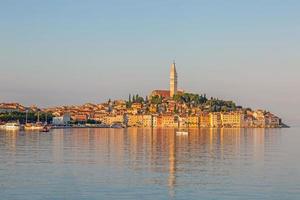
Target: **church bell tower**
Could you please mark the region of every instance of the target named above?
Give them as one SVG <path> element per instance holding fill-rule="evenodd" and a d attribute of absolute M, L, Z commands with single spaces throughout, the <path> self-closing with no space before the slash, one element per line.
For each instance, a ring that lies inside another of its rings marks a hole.
<path fill-rule="evenodd" d="M 171 66 L 170 77 L 170 96 L 172 99 L 174 95 L 177 94 L 177 74 L 176 69 L 175 62 L 174 60 Z"/>

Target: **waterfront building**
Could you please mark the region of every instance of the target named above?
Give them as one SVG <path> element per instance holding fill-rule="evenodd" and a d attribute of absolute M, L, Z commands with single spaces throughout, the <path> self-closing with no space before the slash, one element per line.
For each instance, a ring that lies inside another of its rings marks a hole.
<path fill-rule="evenodd" d="M 200 116 L 200 127 L 202 128 L 206 128 L 210 127 L 210 118 L 208 113 L 204 112 L 202 114 L 201 112 L 199 118 Z"/>
<path fill-rule="evenodd" d="M 61 126 L 64 125 L 68 125 L 70 123 L 71 119 L 71 117 L 69 113 L 65 113 L 61 116 L 55 117 L 52 118 L 52 123 L 53 125 L 57 125 Z"/>
<path fill-rule="evenodd" d="M 193 128 L 199 128 L 200 122 L 200 117 L 198 116 L 188 116 L 188 121 L 187 119 L 188 127 Z"/>
<path fill-rule="evenodd" d="M 225 127 L 232 127 L 239 128 L 244 126 L 244 114 L 243 114 L 239 112 L 229 112 L 227 113 L 221 113 L 221 118 L 222 126 Z"/>
<path fill-rule="evenodd" d="M 281 120 L 281 119 L 273 114 L 268 112 L 268 113 L 265 114 L 265 124 L 266 122 L 265 126 L 271 128 L 275 128 L 280 126 Z"/>
<path fill-rule="evenodd" d="M 127 126 L 131 127 L 134 126 L 141 126 L 143 122 L 142 121 L 142 116 L 140 115 L 129 115 L 125 116 L 127 117 Z"/>
<path fill-rule="evenodd" d="M 159 116 L 157 116 L 157 127 L 161 128 L 162 126 L 162 118 L 159 114 Z"/>
<path fill-rule="evenodd" d="M 91 119 L 100 122 L 98 121 L 102 121 L 103 117 L 107 116 L 106 115 L 106 114 L 98 111 L 96 112 L 95 113 Z"/>
<path fill-rule="evenodd" d="M 157 117 L 152 115 L 143 115 L 142 126 L 145 127 L 157 127 Z"/>
<path fill-rule="evenodd" d="M 152 117 L 152 127 L 158 127 L 157 118 L 157 116 L 155 115 L 151 115 Z"/>
<path fill-rule="evenodd" d="M 80 122 L 86 122 L 88 118 L 89 117 L 85 114 L 74 114 L 76 115 L 72 115 L 71 118 L 73 121 Z"/>
<path fill-rule="evenodd" d="M 176 116 L 177 120 L 176 119 L 177 123 L 176 125 L 175 123 L 175 127 L 179 126 L 177 127 L 182 128 L 188 128 L 188 119 L 186 115 L 182 115 L 180 116 Z M 175 119 L 175 116 L 174 117 Z"/>
<path fill-rule="evenodd" d="M 178 127 L 178 123 L 175 119 L 175 116 L 173 115 L 160 115 L 157 120 L 158 126 L 161 127 Z"/>
<path fill-rule="evenodd" d="M 221 114 L 217 112 L 215 113 L 209 113 L 210 123 L 210 127 L 215 128 L 221 127 Z"/>
<path fill-rule="evenodd" d="M 102 122 L 107 125 L 112 125 L 116 123 L 123 123 L 124 121 L 124 116 L 122 115 L 110 115 L 112 116 L 107 116 L 103 117 Z"/>
<path fill-rule="evenodd" d="M 250 128 L 251 127 L 255 127 L 254 120 L 253 116 L 251 115 L 246 115 L 244 119 L 244 127 Z"/>
<path fill-rule="evenodd" d="M 254 122 L 254 126 L 256 127 L 260 127 L 262 128 L 266 126 L 266 121 L 264 113 L 264 111 L 260 110 L 255 110 L 257 111 L 253 112 Z"/>
<path fill-rule="evenodd" d="M 128 115 L 126 116 L 127 122 L 127 126 L 131 127 L 135 126 L 140 127 L 157 127 L 157 117 L 152 115 Z"/>

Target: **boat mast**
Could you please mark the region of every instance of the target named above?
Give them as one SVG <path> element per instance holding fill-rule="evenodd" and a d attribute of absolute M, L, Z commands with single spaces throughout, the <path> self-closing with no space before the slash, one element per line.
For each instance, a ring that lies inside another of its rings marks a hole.
<path fill-rule="evenodd" d="M 39 119 L 39 112 L 38 110 L 37 122 L 41 121 Z"/>
<path fill-rule="evenodd" d="M 45 124 L 49 123 L 47 122 L 48 120 L 47 119 L 48 115 L 47 117 L 47 111 L 45 114 Z"/>
<path fill-rule="evenodd" d="M 26 115 L 25 124 L 27 124 L 28 120 L 28 110 L 26 108 Z"/>

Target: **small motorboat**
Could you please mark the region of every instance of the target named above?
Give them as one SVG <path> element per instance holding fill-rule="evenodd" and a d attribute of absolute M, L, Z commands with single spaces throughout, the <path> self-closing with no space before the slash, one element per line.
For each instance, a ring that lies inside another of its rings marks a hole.
<path fill-rule="evenodd" d="M 186 131 L 177 131 L 176 134 L 178 136 L 188 135 L 189 133 Z"/>
<path fill-rule="evenodd" d="M 49 132 L 50 131 L 50 127 L 48 126 L 44 126 L 41 131 L 42 132 Z"/>

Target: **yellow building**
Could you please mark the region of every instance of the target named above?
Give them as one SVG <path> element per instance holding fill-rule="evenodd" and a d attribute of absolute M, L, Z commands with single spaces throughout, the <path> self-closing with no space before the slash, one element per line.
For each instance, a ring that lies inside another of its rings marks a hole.
<path fill-rule="evenodd" d="M 105 116 L 102 118 L 102 122 L 108 125 L 111 125 L 115 123 L 123 123 L 124 119 L 123 115 L 116 115 L 112 116 Z"/>
<path fill-rule="evenodd" d="M 157 111 L 157 105 L 153 104 L 151 104 L 149 110 L 151 113 L 156 113 Z"/>
<path fill-rule="evenodd" d="M 132 126 L 142 126 L 143 122 L 143 120 L 142 115 L 127 115 L 127 125 L 131 127 Z"/>
<path fill-rule="evenodd" d="M 221 113 L 221 119 L 223 128 L 224 127 L 243 127 L 244 125 L 244 114 L 237 112 L 230 112 L 228 113 Z"/>
<path fill-rule="evenodd" d="M 178 122 L 175 121 L 175 117 L 172 115 L 164 115 L 160 116 L 160 121 L 159 126 L 162 127 L 178 127 Z"/>
<path fill-rule="evenodd" d="M 118 103 L 120 104 L 116 104 L 114 107 L 114 109 L 121 110 L 127 109 L 126 108 L 126 104 Z"/>
<path fill-rule="evenodd" d="M 210 125 L 210 127 L 215 128 L 221 127 L 221 114 L 216 112 L 217 113 L 209 113 Z"/>
<path fill-rule="evenodd" d="M 200 124 L 199 125 L 200 121 L 200 117 L 196 116 L 189 116 L 187 121 L 188 123 L 188 127 L 193 128 L 198 128 Z"/>
<path fill-rule="evenodd" d="M 178 119 L 178 124 L 177 122 L 178 127 L 183 128 L 188 128 L 188 117 L 186 116 L 180 116 Z"/>
<path fill-rule="evenodd" d="M 142 118 L 142 126 L 145 127 L 157 127 L 157 117 L 152 115 L 143 115 Z"/>
<path fill-rule="evenodd" d="M 157 118 L 156 116 L 148 115 L 128 115 L 126 116 L 127 126 L 132 127 L 132 126 L 143 127 L 157 127 Z"/>
<path fill-rule="evenodd" d="M 133 103 L 131 106 L 131 108 L 138 110 L 142 108 L 142 104 L 140 103 Z"/>
<path fill-rule="evenodd" d="M 201 113 L 200 116 L 200 127 L 201 127 L 205 128 L 210 127 L 210 118 L 208 113 Z"/>
<path fill-rule="evenodd" d="M 130 108 L 129 107 L 126 111 L 127 114 L 136 115 L 138 113 L 137 109 Z"/>

